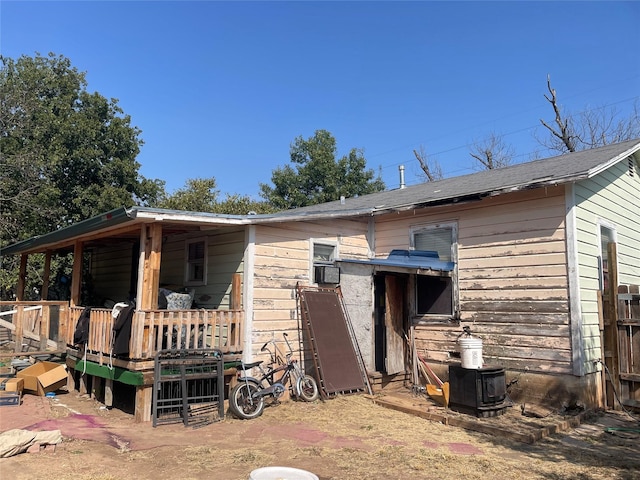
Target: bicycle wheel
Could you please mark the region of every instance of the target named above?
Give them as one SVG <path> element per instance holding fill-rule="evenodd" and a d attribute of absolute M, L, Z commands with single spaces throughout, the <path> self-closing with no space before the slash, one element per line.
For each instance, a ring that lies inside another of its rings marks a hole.
<path fill-rule="evenodd" d="M 305 401 L 309 402 L 313 402 L 319 398 L 319 392 L 317 384 L 314 378 L 309 375 L 304 375 L 298 379 L 296 383 L 297 396 Z"/>
<path fill-rule="evenodd" d="M 264 409 L 264 397 L 253 397 L 254 394 L 262 389 L 257 382 L 241 380 L 233 389 L 229 397 L 229 407 L 231 412 L 238 418 L 247 420 L 259 417 L 262 413 Z"/>

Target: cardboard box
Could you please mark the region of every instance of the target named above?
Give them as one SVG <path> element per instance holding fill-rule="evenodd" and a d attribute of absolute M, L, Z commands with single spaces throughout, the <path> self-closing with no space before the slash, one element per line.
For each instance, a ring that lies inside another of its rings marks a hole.
<path fill-rule="evenodd" d="M 65 365 L 59 364 L 52 362 L 43 361 L 26 368 L 17 374 L 17 378 L 22 378 L 24 382 L 24 391 L 30 393 L 42 396 L 49 392 L 54 392 L 67 384 L 67 374 Z"/>
<path fill-rule="evenodd" d="M 3 383 L 3 390 L 9 392 L 16 392 L 21 393 L 24 388 L 24 378 L 10 378 L 8 379 L 4 379 L 2 383 Z"/>

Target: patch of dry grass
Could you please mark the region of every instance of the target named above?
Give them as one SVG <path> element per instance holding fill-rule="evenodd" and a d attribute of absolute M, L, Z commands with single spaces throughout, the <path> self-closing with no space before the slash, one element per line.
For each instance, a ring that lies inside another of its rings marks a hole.
<path fill-rule="evenodd" d="M 66 439 L 63 447 L 51 455 L 25 455 L 8 461 L 12 467 L 7 478 L 18 480 L 50 477 L 62 480 L 113 480 L 123 478 L 151 479 L 172 478 L 186 480 L 205 478 L 213 480 L 246 480 L 253 469 L 271 465 L 293 466 L 314 472 L 324 480 L 452 479 L 552 479 L 591 480 L 610 479 L 631 480 L 640 466 L 640 460 L 625 450 L 629 442 L 598 436 L 574 444 L 564 443 L 556 437 L 531 445 L 443 425 L 377 405 L 363 395 L 352 395 L 311 403 L 291 401 L 267 408 L 262 417 L 249 421 L 232 419 L 200 429 L 185 428 L 184 434 L 189 443 L 156 447 L 145 450 L 123 451 L 95 442 Z M 163 435 L 163 428 L 157 428 L 157 435 Z M 309 435 L 308 441 L 301 440 L 304 433 Z M 223 431 L 233 439 L 221 435 Z M 12 472 L 23 472 L 15 477 Z"/>

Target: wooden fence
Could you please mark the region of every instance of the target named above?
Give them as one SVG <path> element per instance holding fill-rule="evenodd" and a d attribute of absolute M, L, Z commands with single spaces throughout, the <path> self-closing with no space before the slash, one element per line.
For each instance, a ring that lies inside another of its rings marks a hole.
<path fill-rule="evenodd" d="M 621 285 L 616 288 L 616 292 L 604 296 L 603 301 L 605 314 L 603 339 L 605 355 L 605 364 L 608 375 L 606 379 L 607 391 L 607 406 L 617 408 L 615 394 L 624 406 L 640 408 L 640 285 Z"/>
<path fill-rule="evenodd" d="M 618 326 L 620 393 L 621 400 L 626 406 L 640 407 L 640 288 L 637 284 L 633 286 L 619 286 L 618 291 L 618 318 L 617 322 Z"/>
<path fill-rule="evenodd" d="M 68 303 L 61 301 L 41 301 L 37 302 L 21 301 L 0 301 L 0 329 L 8 333 L 7 339 L 15 342 L 14 352 L 21 352 L 25 349 L 37 348 L 41 350 L 66 348 L 66 343 L 64 333 L 67 327 L 68 311 Z"/>

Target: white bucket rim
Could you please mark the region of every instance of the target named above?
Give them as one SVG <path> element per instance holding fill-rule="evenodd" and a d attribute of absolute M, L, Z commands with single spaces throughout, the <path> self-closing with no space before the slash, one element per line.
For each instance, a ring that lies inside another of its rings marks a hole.
<path fill-rule="evenodd" d="M 308 471 L 291 467 L 269 466 L 271 467 L 263 467 L 253 470 L 250 475 L 250 480 L 274 480 L 278 479 L 287 480 L 319 480 L 318 476 Z"/>

